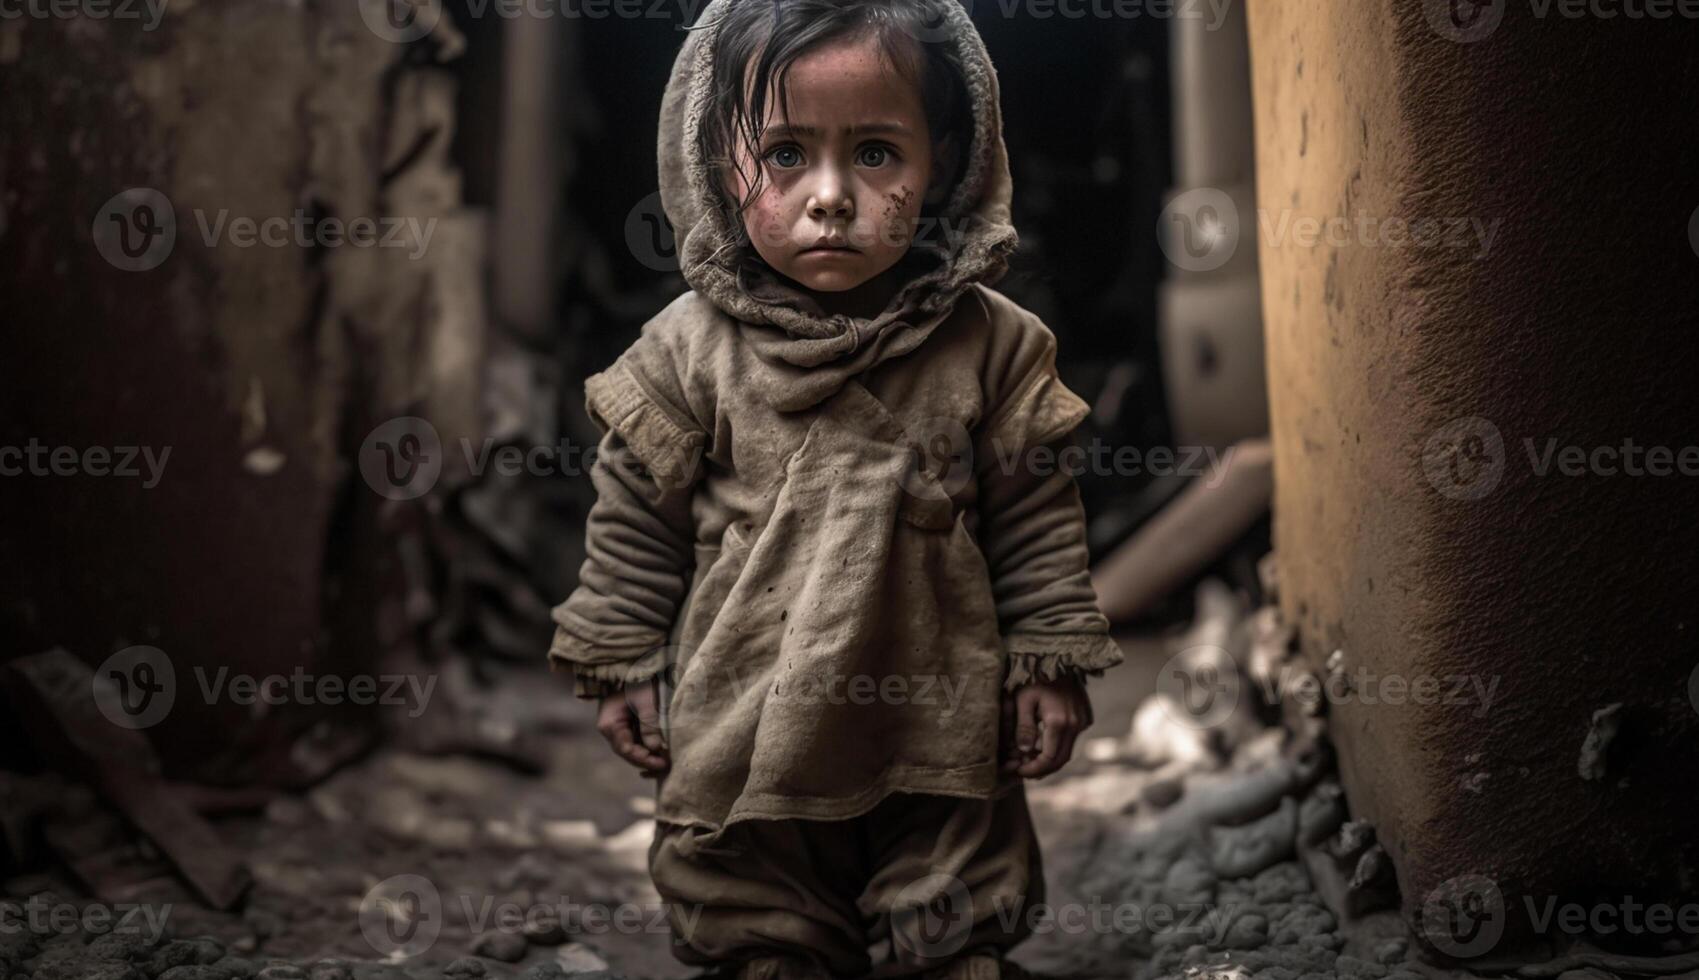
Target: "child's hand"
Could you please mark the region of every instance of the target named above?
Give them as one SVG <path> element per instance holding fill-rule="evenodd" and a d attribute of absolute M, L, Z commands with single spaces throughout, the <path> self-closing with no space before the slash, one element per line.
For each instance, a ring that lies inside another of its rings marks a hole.
<path fill-rule="evenodd" d="M 596 727 L 619 756 L 645 772 L 645 776 L 666 770 L 670 764 L 661 728 L 658 707 L 658 681 L 650 678 L 600 700 Z"/>
<path fill-rule="evenodd" d="M 1070 759 L 1076 737 L 1093 722 L 1091 705 L 1083 683 L 1071 674 L 1052 681 L 1036 680 L 1012 692 L 1005 691 L 1002 698 L 1003 722 L 1003 770 L 1016 772 L 1024 778 L 1040 778 L 1056 771 Z"/>

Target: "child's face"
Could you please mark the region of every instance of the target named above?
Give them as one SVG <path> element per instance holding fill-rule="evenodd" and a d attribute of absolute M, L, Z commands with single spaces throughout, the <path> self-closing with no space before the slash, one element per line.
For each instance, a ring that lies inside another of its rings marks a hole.
<path fill-rule="evenodd" d="M 812 291 L 837 292 L 855 288 L 892 267 L 908 251 L 931 179 L 934 160 L 924 107 L 918 87 L 887 64 L 874 37 L 836 39 L 795 59 L 785 79 L 791 107 L 788 122 L 771 96 L 760 149 L 764 178 L 761 193 L 743 214 L 744 226 L 758 254 L 774 269 Z M 740 173 L 754 172 L 745 147 L 730 179 L 738 201 L 748 193 Z"/>

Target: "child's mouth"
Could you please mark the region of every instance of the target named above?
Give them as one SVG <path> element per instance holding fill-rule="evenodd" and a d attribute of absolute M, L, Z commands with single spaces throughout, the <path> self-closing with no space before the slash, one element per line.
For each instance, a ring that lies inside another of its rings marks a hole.
<path fill-rule="evenodd" d="M 853 256 L 859 254 L 859 250 L 847 245 L 817 245 L 803 250 L 799 255 L 810 256 Z"/>

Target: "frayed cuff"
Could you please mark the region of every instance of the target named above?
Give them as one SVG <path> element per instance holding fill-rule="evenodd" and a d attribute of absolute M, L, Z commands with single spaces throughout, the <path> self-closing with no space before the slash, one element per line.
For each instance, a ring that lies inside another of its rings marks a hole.
<path fill-rule="evenodd" d="M 1011 691 L 1038 680 L 1053 681 L 1065 675 L 1072 675 L 1083 682 L 1086 677 L 1100 677 L 1106 670 L 1123 662 L 1124 656 L 1119 647 L 1108 634 L 1070 634 L 1014 633 L 1004 637 L 1004 645 L 1008 655 L 1008 667 L 1004 688 Z"/>
<path fill-rule="evenodd" d="M 629 685 L 647 681 L 665 672 L 670 666 L 666 655 L 668 648 L 662 645 L 628 648 L 622 652 L 599 648 L 595 652 L 603 657 L 625 653 L 637 654 L 632 657 L 611 662 L 587 663 L 580 659 L 587 651 L 583 644 L 566 634 L 564 643 L 562 633 L 557 631 L 556 640 L 548 655 L 551 672 L 571 671 L 573 675 L 574 695 L 583 700 L 599 700 L 622 690 Z"/>

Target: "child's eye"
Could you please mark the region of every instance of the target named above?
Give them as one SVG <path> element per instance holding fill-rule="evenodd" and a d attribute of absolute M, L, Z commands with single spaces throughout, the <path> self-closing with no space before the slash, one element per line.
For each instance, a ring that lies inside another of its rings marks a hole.
<path fill-rule="evenodd" d="M 884 146 L 875 145 L 862 148 L 858 154 L 858 165 L 870 168 L 876 168 L 886 165 L 894 155 L 889 148 Z"/>
<path fill-rule="evenodd" d="M 776 167 L 783 169 L 793 168 L 802 164 L 802 156 L 798 148 L 788 145 L 773 148 L 767 155 L 767 160 Z"/>

